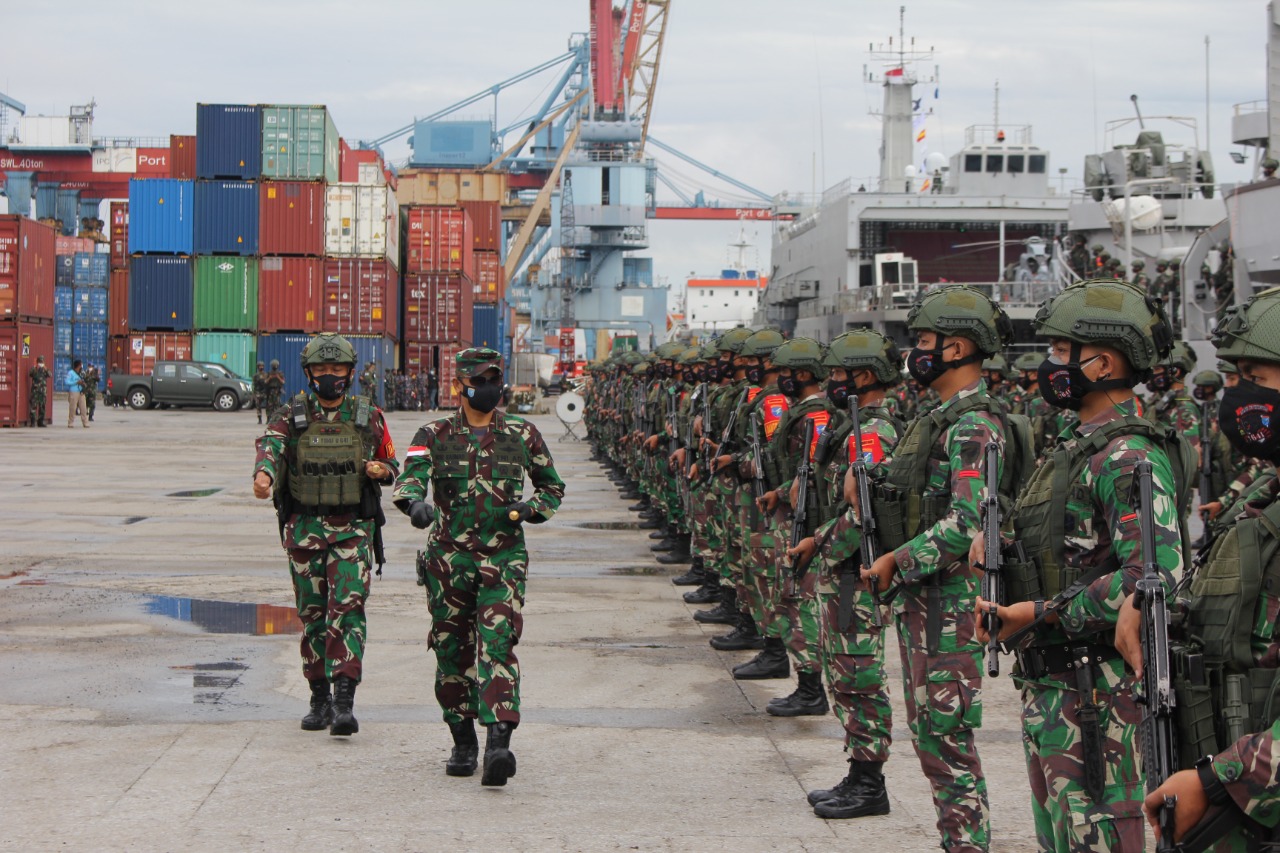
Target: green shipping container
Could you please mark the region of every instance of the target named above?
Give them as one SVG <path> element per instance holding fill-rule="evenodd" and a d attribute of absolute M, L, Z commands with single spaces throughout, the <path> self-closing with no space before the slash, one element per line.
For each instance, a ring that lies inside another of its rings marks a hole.
<path fill-rule="evenodd" d="M 248 331 L 257 329 L 259 289 L 259 262 L 258 258 L 227 256 L 205 256 L 196 258 L 194 296 L 194 328 L 198 330 Z"/>
<path fill-rule="evenodd" d="M 210 362 L 222 365 L 229 371 L 243 378 L 249 379 L 256 371 L 256 336 L 252 334 L 238 333 L 207 332 L 195 334 L 193 345 L 193 360 L 199 362 Z"/>
<path fill-rule="evenodd" d="M 263 147 L 262 176 L 269 179 L 322 181 L 335 184 L 339 179 L 340 154 L 338 133 L 326 106 L 279 105 L 262 107 Z"/>

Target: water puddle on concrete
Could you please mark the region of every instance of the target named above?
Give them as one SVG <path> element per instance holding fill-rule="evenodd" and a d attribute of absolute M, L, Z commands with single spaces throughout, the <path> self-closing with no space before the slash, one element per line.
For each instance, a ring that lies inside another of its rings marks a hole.
<path fill-rule="evenodd" d="M 220 492 L 222 488 L 208 488 L 210 489 L 187 490 L 170 493 L 166 496 L 181 498 L 196 498 L 209 496 Z"/>
<path fill-rule="evenodd" d="M 639 522 L 633 521 L 627 521 L 625 522 L 585 522 L 569 525 L 570 526 L 584 529 L 599 530 L 640 530 Z"/>
<path fill-rule="evenodd" d="M 221 704 L 226 693 L 237 684 L 243 672 L 248 669 L 248 665 L 235 659 L 227 661 L 176 666 L 170 668 L 174 670 L 192 672 L 193 702 L 197 704 Z"/>
<path fill-rule="evenodd" d="M 273 605 L 209 600 L 157 595 L 147 595 L 142 606 L 147 613 L 194 624 L 210 633 L 233 634 L 260 636 L 301 633 L 302 627 L 295 608 Z"/>

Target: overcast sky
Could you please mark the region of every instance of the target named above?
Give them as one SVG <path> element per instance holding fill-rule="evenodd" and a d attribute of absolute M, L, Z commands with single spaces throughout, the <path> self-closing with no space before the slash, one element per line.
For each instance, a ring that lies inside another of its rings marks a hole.
<path fill-rule="evenodd" d="M 216 4 L 171 0 L 106 2 L 15 3 L 4 14 L 5 49 L 0 56 L 2 91 L 27 104 L 30 114 L 65 114 L 68 105 L 97 99 L 96 135 L 162 135 L 194 132 L 196 102 L 325 103 L 348 141 L 378 137 L 563 52 L 570 35 L 588 28 L 588 0 L 364 0 L 358 3 L 317 0 L 221 0 Z M 1210 37 L 1211 147 L 1220 180 L 1243 180 L 1249 171 L 1228 161 L 1232 106 L 1265 96 L 1266 4 L 1260 0 L 1071 0 L 926 0 L 906 4 L 906 30 L 919 47 L 935 47 L 939 94 L 931 137 L 945 155 L 962 145 L 965 125 L 993 122 L 993 89 L 999 79 L 1001 124 L 1032 124 L 1036 143 L 1051 150 L 1051 174 L 1064 165 L 1078 183 L 1084 156 L 1100 146 L 1104 122 L 1133 115 L 1129 95 L 1138 93 L 1144 113 L 1194 116 L 1205 138 L 1205 36 Z M 881 91 L 862 82 L 869 44 L 897 36 L 899 2 L 871 0 L 672 0 L 651 134 L 763 192 L 805 191 L 878 172 L 879 125 L 868 109 L 880 105 Z M 709 275 L 723 266 L 735 223 L 651 223 L 655 274 L 680 283 L 691 272 Z M 499 98 L 498 122 L 512 124 L 552 80 L 546 76 Z M 755 225 L 748 229 L 767 270 L 769 225 Z M 698 173 L 665 155 L 657 157 L 683 186 Z M 492 101 L 469 108 L 458 117 L 488 117 Z"/>

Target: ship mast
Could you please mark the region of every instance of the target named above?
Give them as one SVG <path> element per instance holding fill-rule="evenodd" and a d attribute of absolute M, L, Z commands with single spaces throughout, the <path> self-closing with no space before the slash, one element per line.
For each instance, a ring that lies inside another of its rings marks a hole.
<path fill-rule="evenodd" d="M 883 107 L 880 113 L 871 112 L 882 119 L 882 137 L 880 153 L 879 193 L 907 193 L 911 189 L 906 174 L 907 167 L 912 166 L 915 140 L 913 125 L 914 105 L 914 87 L 917 82 L 930 82 L 933 78 L 921 80 L 912 66 L 918 63 L 931 61 L 934 54 L 933 48 L 916 49 L 914 36 L 908 44 L 905 34 L 905 6 L 901 6 L 898 40 L 896 47 L 891 36 L 887 45 L 869 45 L 869 59 L 871 63 L 880 65 L 883 70 L 879 72 L 870 71 L 865 75 L 868 82 L 882 84 L 884 91 Z"/>

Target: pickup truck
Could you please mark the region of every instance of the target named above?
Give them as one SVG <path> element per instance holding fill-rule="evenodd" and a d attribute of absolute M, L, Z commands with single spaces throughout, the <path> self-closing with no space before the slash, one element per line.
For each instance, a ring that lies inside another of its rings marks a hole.
<path fill-rule="evenodd" d="M 153 408 L 158 405 L 177 406 L 210 406 L 219 411 L 234 411 L 253 404 L 251 380 L 235 375 L 220 364 L 188 361 L 158 361 L 149 375 L 111 374 L 108 382 L 109 394 L 124 398 L 132 408 L 139 410 Z"/>

